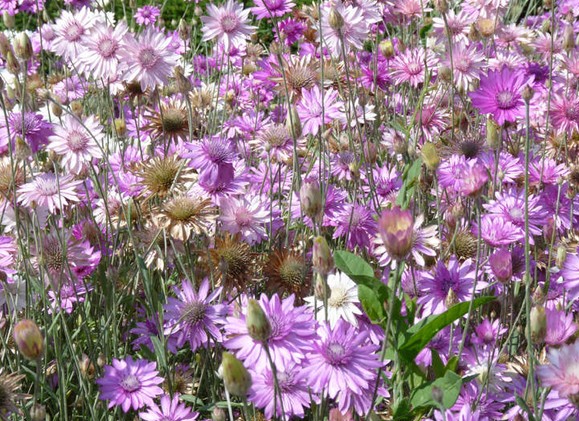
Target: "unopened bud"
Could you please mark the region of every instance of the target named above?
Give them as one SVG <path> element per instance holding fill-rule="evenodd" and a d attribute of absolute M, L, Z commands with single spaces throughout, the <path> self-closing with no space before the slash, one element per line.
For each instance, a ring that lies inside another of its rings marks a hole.
<path fill-rule="evenodd" d="M 226 415 L 225 411 L 222 408 L 216 407 L 212 410 L 211 415 L 211 420 L 214 421 L 226 421 Z"/>
<path fill-rule="evenodd" d="M 76 116 L 80 118 L 82 116 L 83 112 L 83 107 L 81 102 L 79 101 L 73 101 L 72 103 L 71 101 L 70 107 L 72 111 Z"/>
<path fill-rule="evenodd" d="M 4 26 L 8 29 L 13 29 L 15 26 L 15 17 L 12 15 L 8 13 L 9 12 L 5 10 L 3 13 L 3 20 Z"/>
<path fill-rule="evenodd" d="M 526 85 L 523 89 L 522 94 L 523 95 L 521 95 L 524 101 L 528 103 L 532 99 L 534 95 L 534 91 L 532 87 L 528 85 Z"/>
<path fill-rule="evenodd" d="M 343 28 L 344 24 L 344 20 L 342 16 L 334 6 L 330 10 L 328 18 L 328 22 L 331 28 L 337 31 L 339 31 Z"/>
<path fill-rule="evenodd" d="M 458 298 L 456 294 L 453 290 L 454 289 L 450 288 L 445 299 L 445 304 L 446 308 L 450 308 L 451 307 L 459 302 Z"/>
<path fill-rule="evenodd" d="M 497 251 L 489 257 L 489 262 L 491 270 L 496 277 L 499 282 L 504 283 L 508 282 L 512 276 L 512 256 L 510 252 L 506 249 L 502 249 Z"/>
<path fill-rule="evenodd" d="M 82 356 L 79 364 L 81 373 L 87 378 L 90 379 L 94 378 L 94 377 L 96 370 L 95 366 L 88 356 L 86 354 L 82 354 Z"/>
<path fill-rule="evenodd" d="M 24 319 L 17 323 L 14 329 L 14 340 L 21 354 L 26 358 L 32 360 L 38 359 L 42 356 L 44 349 L 44 340 L 40 330 L 34 321 L 28 319 Z"/>
<path fill-rule="evenodd" d="M 316 221 L 323 215 L 322 193 L 317 181 L 311 181 L 309 182 L 305 181 L 302 186 L 299 193 L 301 208 L 305 215 Z"/>
<path fill-rule="evenodd" d="M 430 142 L 426 142 L 423 146 L 421 150 L 422 159 L 427 168 L 432 171 L 436 170 L 440 162 L 440 158 L 434 144 Z"/>
<path fill-rule="evenodd" d="M 257 67 L 254 62 L 250 61 L 246 63 L 245 63 L 242 68 L 242 74 L 246 76 L 247 76 L 257 71 Z"/>
<path fill-rule="evenodd" d="M 495 121 L 489 116 L 486 122 L 486 140 L 489 147 L 493 149 L 497 149 L 500 146 L 499 127 Z"/>
<path fill-rule="evenodd" d="M 495 32 L 495 19 L 485 18 L 480 18 L 476 23 L 478 31 L 482 36 L 482 37 L 487 38 L 491 37 Z"/>
<path fill-rule="evenodd" d="M 438 78 L 439 78 L 443 81 L 448 83 L 452 81 L 452 73 L 451 68 L 445 65 L 441 65 L 438 70 Z"/>
<path fill-rule="evenodd" d="M 567 24 L 563 33 L 562 46 L 564 50 L 568 53 L 574 50 L 575 46 L 575 34 L 573 25 L 569 24 Z"/>
<path fill-rule="evenodd" d="M 312 260 L 312 266 L 316 272 L 322 275 L 326 275 L 330 273 L 334 268 L 334 260 L 331 251 L 325 238 L 321 236 L 317 236 L 313 241 Z"/>
<path fill-rule="evenodd" d="M 6 36 L 3 32 L 0 32 L 0 54 L 4 57 L 6 57 L 8 51 L 11 51 L 11 47 L 10 42 Z"/>
<path fill-rule="evenodd" d="M 379 233 L 384 243 L 386 249 L 391 257 L 397 260 L 401 260 L 406 257 L 412 248 L 413 241 L 414 219 L 410 211 L 401 209 L 395 206 L 392 210 L 384 210 L 378 222 L 378 227 Z"/>
<path fill-rule="evenodd" d="M 19 74 L 21 69 L 18 61 L 13 52 L 11 50 L 7 52 L 6 57 L 6 68 L 8 72 L 14 75 L 18 75 Z"/>
<path fill-rule="evenodd" d="M 245 398 L 251 386 L 252 382 L 251 376 L 240 360 L 239 360 L 233 355 L 227 352 L 223 352 L 221 369 L 225 388 L 230 394 L 244 398 Z"/>
<path fill-rule="evenodd" d="M 51 103 L 50 108 L 51 112 L 57 117 L 61 117 L 63 113 L 63 110 L 61 105 L 57 103 Z"/>
<path fill-rule="evenodd" d="M 565 263 L 566 259 L 567 251 L 565 246 L 561 245 L 557 248 L 557 253 L 555 262 L 557 267 L 560 269 L 562 269 Z"/>
<path fill-rule="evenodd" d="M 286 127 L 291 135 L 295 137 L 296 139 L 300 137 L 302 133 L 302 128 L 301 121 L 299 115 L 295 106 L 291 105 L 288 111 L 288 117 L 286 121 Z"/>
<path fill-rule="evenodd" d="M 124 136 L 126 134 L 127 128 L 125 120 L 121 118 L 118 118 L 114 120 L 114 124 L 117 135 L 120 137 Z"/>
<path fill-rule="evenodd" d="M 32 58 L 33 54 L 33 50 L 31 42 L 29 36 L 24 32 L 20 32 L 16 37 L 14 41 L 14 51 L 17 57 L 22 60 L 26 61 Z"/>
<path fill-rule="evenodd" d="M 531 338 L 534 344 L 538 344 L 542 343 L 545 337 L 546 333 L 547 323 L 545 309 L 543 306 L 535 306 L 531 309 L 530 316 Z"/>
<path fill-rule="evenodd" d="M 181 40 L 185 41 L 190 39 L 191 32 L 191 28 L 186 22 L 184 19 L 181 19 L 179 23 L 178 30 L 179 36 Z"/>
<path fill-rule="evenodd" d="M 435 5 L 438 10 L 441 14 L 445 14 L 448 10 L 448 4 L 446 0 L 436 0 L 435 3 Z"/>
<path fill-rule="evenodd" d="M 272 332 L 271 325 L 267 316 L 259 304 L 255 299 L 250 299 L 248 303 L 246 320 L 246 324 L 249 336 L 259 342 L 266 342 L 269 338 Z"/>
<path fill-rule="evenodd" d="M 314 288 L 314 294 L 317 300 L 323 301 L 325 298 L 329 296 L 329 292 L 328 290 L 329 288 L 325 279 L 321 274 L 317 273 Z"/>
<path fill-rule="evenodd" d="M 381 41 L 379 45 L 379 49 L 382 54 L 385 58 L 390 58 L 394 56 L 395 52 L 394 46 L 391 40 L 386 39 Z"/>
<path fill-rule="evenodd" d="M 46 410 L 45 406 L 38 403 L 35 403 L 30 410 L 30 417 L 31 421 L 44 421 L 46 418 Z"/>

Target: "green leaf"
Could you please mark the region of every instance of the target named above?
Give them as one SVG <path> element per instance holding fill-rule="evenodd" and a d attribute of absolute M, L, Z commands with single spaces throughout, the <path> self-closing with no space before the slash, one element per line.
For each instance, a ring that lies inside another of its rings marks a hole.
<path fill-rule="evenodd" d="M 358 296 L 364 310 L 368 316 L 371 321 L 376 324 L 380 324 L 385 320 L 387 316 L 383 303 L 384 302 L 379 299 L 379 295 L 370 287 L 359 283 L 358 288 Z"/>
<path fill-rule="evenodd" d="M 334 253 L 334 260 L 337 268 L 339 269 L 351 278 L 356 281 L 356 278 L 375 278 L 373 269 L 365 260 L 354 254 L 343 250 L 339 250 Z"/>
<path fill-rule="evenodd" d="M 431 350 L 432 362 L 432 367 L 436 378 L 439 378 L 444 376 L 446 371 L 446 367 L 442 361 L 438 352 L 434 350 Z"/>
<path fill-rule="evenodd" d="M 417 184 L 421 169 L 422 161 L 419 157 L 411 164 L 407 164 L 405 168 L 404 172 L 402 176 L 403 180 L 403 184 L 400 190 L 396 200 L 396 204 L 405 209 L 407 208 L 414 193 Z"/>
<path fill-rule="evenodd" d="M 469 308 L 471 303 L 467 302 L 462 302 L 451 307 L 442 314 L 429 316 L 408 329 L 404 343 L 399 348 L 400 357 L 408 361 L 413 360 L 418 354 L 430 341 L 436 334 L 444 328 L 468 313 Z M 472 304 L 474 309 L 479 307 L 494 300 L 496 298 L 491 296 L 482 297 L 476 298 Z"/>
<path fill-rule="evenodd" d="M 419 35 L 421 40 L 425 40 L 427 36 L 431 29 L 432 29 L 433 25 L 434 24 L 430 23 L 428 24 L 423 26 L 420 30 Z"/>
<path fill-rule="evenodd" d="M 413 393 L 410 400 L 414 407 L 434 406 L 438 406 L 442 405 L 443 408 L 448 409 L 452 407 L 458 398 L 463 383 L 463 379 L 457 374 L 451 371 L 447 371 L 444 376 L 432 382 L 427 383 L 417 388 Z M 441 402 L 437 402 L 433 396 L 433 388 L 437 388 L 441 396 Z"/>
<path fill-rule="evenodd" d="M 457 372 L 459 359 L 458 356 L 452 356 L 448 361 L 446 365 L 446 370 L 449 371 Z"/>
<path fill-rule="evenodd" d="M 535 421 L 535 417 L 534 417 L 533 413 L 527 404 L 524 399 L 523 400 L 520 396 L 516 396 L 515 399 L 517 404 L 527 413 L 528 417 L 528 421 Z"/>

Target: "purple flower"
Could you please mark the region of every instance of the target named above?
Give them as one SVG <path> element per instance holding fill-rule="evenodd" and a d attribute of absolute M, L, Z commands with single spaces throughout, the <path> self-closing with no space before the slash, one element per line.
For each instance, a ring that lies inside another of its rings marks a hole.
<path fill-rule="evenodd" d="M 572 398 L 576 401 L 579 397 L 579 341 L 569 345 L 565 345 L 559 348 L 551 348 L 547 354 L 548 364 L 537 367 L 537 373 L 544 387 L 551 387 L 558 392 L 560 396 Z"/>
<path fill-rule="evenodd" d="M 344 413 L 354 406 L 359 415 L 363 415 L 368 411 L 377 373 L 377 368 L 384 366 L 376 352 L 379 346 L 369 343 L 368 338 L 368 332 L 359 330 L 340 318 L 333 330 L 328 323 L 321 324 L 318 330 L 319 339 L 314 342 L 314 350 L 307 355 L 308 366 L 304 370 L 312 391 L 316 393 L 322 393 L 326 396 L 337 401 L 339 410 Z M 355 402 L 366 405 L 353 405 Z"/>
<path fill-rule="evenodd" d="M 499 215 L 510 222 L 524 230 L 525 222 L 525 193 L 523 189 L 514 189 L 505 190 L 495 193 L 496 200 L 492 200 L 488 203 L 482 206 L 491 214 Z M 536 236 L 541 235 L 543 226 L 546 221 L 546 215 L 540 203 L 540 198 L 534 195 L 528 195 L 529 211 L 529 233 Z"/>
<path fill-rule="evenodd" d="M 112 366 L 108 365 L 104 367 L 104 376 L 96 380 L 100 388 L 100 400 L 110 400 L 108 408 L 120 406 L 124 412 L 128 412 L 130 408 L 137 410 L 145 406 L 149 406 L 153 405 L 153 398 L 164 393 L 158 385 L 165 380 L 161 377 L 157 377 L 156 363 L 145 360 L 133 360 L 131 356 L 127 356 L 125 360 L 113 359 Z"/>
<path fill-rule="evenodd" d="M 370 239 L 375 235 L 377 228 L 372 212 L 366 207 L 362 205 L 347 203 L 344 208 L 336 217 L 333 223 L 336 227 L 333 238 L 346 237 L 346 247 L 352 250 L 356 247 L 364 249 L 368 249 L 370 245 Z"/>
<path fill-rule="evenodd" d="M 256 406 L 265 410 L 265 415 L 267 419 L 273 419 L 275 410 L 275 417 L 288 419 L 294 416 L 304 418 L 304 408 L 309 408 L 310 404 L 310 396 L 306 381 L 306 374 L 302 367 L 290 362 L 286 367 L 277 367 L 277 379 L 281 393 L 281 405 L 279 399 L 279 393 L 275 393 L 275 383 L 271 368 L 266 368 L 259 372 L 251 372 L 252 386 L 250 390 L 249 400 Z"/>
<path fill-rule="evenodd" d="M 256 19 L 263 19 L 276 17 L 280 17 L 289 12 L 290 12 L 295 5 L 291 0 L 254 0 L 256 7 L 251 8 L 251 12 L 256 15 Z"/>
<path fill-rule="evenodd" d="M 179 402 L 179 395 L 175 394 L 172 399 L 169 395 L 163 395 L 161 398 L 161 405 L 160 407 L 153 403 L 148 406 L 150 406 L 147 412 L 138 413 L 140 418 L 146 421 L 193 421 L 197 419 L 199 414 L 196 412 L 192 412 L 190 408 Z"/>
<path fill-rule="evenodd" d="M 461 264 L 453 255 L 446 266 L 442 261 L 438 262 L 434 274 L 429 273 L 425 273 L 422 278 L 419 288 L 421 289 L 422 296 L 418 299 L 418 303 L 424 305 L 424 314 L 428 315 L 441 313 L 453 304 L 471 299 L 473 295 L 474 273 L 471 260 L 469 258 Z M 477 285 L 477 290 L 483 286 L 480 280 Z"/>
<path fill-rule="evenodd" d="M 146 25 L 144 26 L 153 25 L 156 21 L 160 15 L 160 11 L 158 7 L 149 5 L 147 5 L 138 9 L 134 16 L 136 23 L 140 25 Z"/>
<path fill-rule="evenodd" d="M 8 129 L 5 127 L 5 121 L 0 122 L 0 139 L 2 139 L 2 143 L 0 146 L 0 152 L 8 152 L 8 130 L 9 128 L 10 138 L 13 148 L 17 137 L 22 137 L 30 147 L 32 153 L 36 153 L 40 148 L 49 143 L 49 137 L 53 134 L 51 124 L 45 121 L 41 115 L 30 112 L 23 113 L 11 112 L 8 118 Z"/>
<path fill-rule="evenodd" d="M 481 113 L 488 114 L 492 114 L 494 119 L 499 125 L 503 125 L 506 121 L 511 122 L 515 122 L 517 118 L 523 117 L 525 106 L 521 94 L 523 88 L 525 84 L 533 80 L 522 71 L 515 71 L 505 66 L 500 70 L 489 71 L 488 75 L 480 79 L 480 85 L 478 90 L 469 94 L 473 104 Z"/>
<path fill-rule="evenodd" d="M 227 310 L 226 306 L 222 304 L 210 304 L 221 294 L 221 287 L 209 294 L 209 280 L 204 278 L 197 293 L 194 289 L 190 281 L 183 281 L 181 289 L 174 288 L 178 298 L 170 297 L 164 308 L 165 312 L 165 334 L 174 336 L 176 340 L 176 347 L 181 348 L 187 340 L 192 351 L 196 351 L 198 347 L 210 345 L 210 336 L 216 341 L 222 341 L 222 336 L 218 326 L 224 323 Z"/>
<path fill-rule="evenodd" d="M 564 344 L 578 329 L 574 321 L 573 313 L 566 314 L 564 311 L 560 311 L 552 307 L 547 307 L 545 312 L 547 325 L 545 337 L 544 339 L 546 344 L 554 346 Z"/>
<path fill-rule="evenodd" d="M 513 274 L 513 268 L 512 257 L 511 252 L 504 248 L 497 251 L 489 257 L 489 263 L 491 271 L 500 282 L 504 283 L 508 282 L 511 278 Z"/>
<path fill-rule="evenodd" d="M 524 232 L 522 229 L 511 222 L 506 220 L 500 216 L 487 214 L 482 217 L 480 229 L 482 239 L 490 245 L 496 247 L 509 245 L 524 238 Z M 479 232 L 476 226 L 473 229 L 475 236 Z"/>
<path fill-rule="evenodd" d="M 564 281 L 563 285 L 565 289 L 569 292 L 571 299 L 576 299 L 579 295 L 579 254 L 569 254 L 566 258 L 564 265 L 561 272 L 562 277 Z"/>
<path fill-rule="evenodd" d="M 298 364 L 305 358 L 305 353 L 311 349 L 311 343 L 315 336 L 315 322 L 312 311 L 304 306 L 294 307 L 295 296 L 292 295 L 282 300 L 276 293 L 270 300 L 266 295 L 262 293 L 259 302 L 271 325 L 271 334 L 267 340 L 267 344 L 274 364 L 279 367 L 287 367 L 292 361 Z M 223 344 L 226 348 L 236 351 L 236 356 L 243 361 L 247 367 L 253 370 L 261 371 L 270 366 L 263 344 L 253 339 L 249 336 L 246 324 L 246 315 L 247 309 L 245 305 L 237 317 L 228 317 L 225 327 L 227 339 Z"/>
<path fill-rule="evenodd" d="M 316 84 L 311 90 L 302 89 L 302 97 L 297 106 L 297 111 L 302 123 L 303 135 L 311 134 L 315 136 L 322 127 L 326 124 L 330 124 L 335 119 L 341 120 L 345 117 L 340 110 L 343 104 L 338 98 L 338 92 L 331 88 L 326 91 L 322 92 Z"/>

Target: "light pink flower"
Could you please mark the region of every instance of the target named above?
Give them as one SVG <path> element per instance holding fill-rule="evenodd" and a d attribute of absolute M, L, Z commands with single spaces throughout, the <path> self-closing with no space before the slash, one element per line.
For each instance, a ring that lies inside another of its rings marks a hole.
<path fill-rule="evenodd" d="M 79 198 L 75 189 L 83 182 L 73 180 L 72 176 L 63 175 L 59 176 L 52 173 L 44 173 L 37 176 L 30 182 L 25 184 L 18 189 L 18 201 L 25 206 L 33 208 L 34 204 L 47 207 L 52 214 L 57 210 L 61 210 L 70 203 L 78 202 Z"/>
<path fill-rule="evenodd" d="M 103 24 L 97 24 L 83 42 L 84 49 L 78 56 L 79 67 L 81 67 L 85 73 L 92 74 L 94 78 L 99 79 L 103 78 L 108 80 L 108 76 L 117 74 L 123 38 L 129 29 L 124 22 L 120 22 L 114 27 Z"/>
<path fill-rule="evenodd" d="M 304 135 L 310 134 L 315 136 L 318 132 L 320 128 L 326 124 L 330 124 L 335 119 L 344 120 L 344 115 L 342 111 L 343 103 L 338 100 L 338 92 L 330 88 L 322 94 L 319 87 L 316 85 L 310 90 L 302 89 L 302 97 L 297 106 L 298 114 L 301 120 L 303 132 Z"/>
<path fill-rule="evenodd" d="M 204 25 L 202 29 L 203 35 L 203 40 L 207 41 L 215 39 L 224 44 L 224 48 L 227 52 L 232 47 L 236 47 L 245 42 L 256 28 L 248 24 L 250 9 L 244 9 L 243 4 L 237 2 L 233 0 L 228 0 L 226 4 L 218 7 L 210 3 L 207 4 L 207 10 L 208 16 L 200 17 Z"/>
<path fill-rule="evenodd" d="M 559 348 L 551 348 L 548 352 L 547 357 L 549 364 L 537 367 L 537 373 L 543 386 L 547 387 L 551 387 L 558 392 L 560 396 L 578 398 L 579 390 L 579 341 L 569 345 L 565 345 Z"/>

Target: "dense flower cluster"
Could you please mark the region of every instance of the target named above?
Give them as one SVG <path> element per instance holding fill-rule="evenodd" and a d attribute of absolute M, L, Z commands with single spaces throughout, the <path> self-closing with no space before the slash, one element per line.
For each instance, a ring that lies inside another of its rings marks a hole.
<path fill-rule="evenodd" d="M 368 415 L 445 420 L 532 419 L 561 420 L 579 417 L 579 348 L 577 319 L 579 286 L 579 2 L 575 0 L 532 2 L 497 0 L 352 0 L 328 0 L 309 6 L 293 0 L 255 0 L 251 6 L 235 0 L 189 5 L 195 16 L 168 25 L 164 2 L 151 2 L 122 19 L 105 0 L 66 0 L 62 11 L 45 10 L 42 0 L 0 0 L 3 22 L 0 43 L 0 330 L 3 337 L 0 363 L 13 370 L 23 364 L 9 338 L 14 324 L 25 316 L 41 322 L 46 339 L 33 403 L 15 391 L 21 374 L 0 375 L 0 419 L 19 414 L 19 403 L 28 415 L 40 405 L 56 419 L 64 413 L 79 419 L 138 417 L 147 421 L 221 419 L 226 409 L 235 417 L 263 416 L 267 419 L 367 419 Z M 331 255 L 344 249 L 365 259 L 372 269 L 349 266 Z M 460 379 L 453 399 L 436 385 L 453 375 Z M 416 330 L 430 337 L 419 349 Z M 440 322 L 426 334 L 424 324 Z M 18 27 L 33 20 L 33 30 Z"/>

